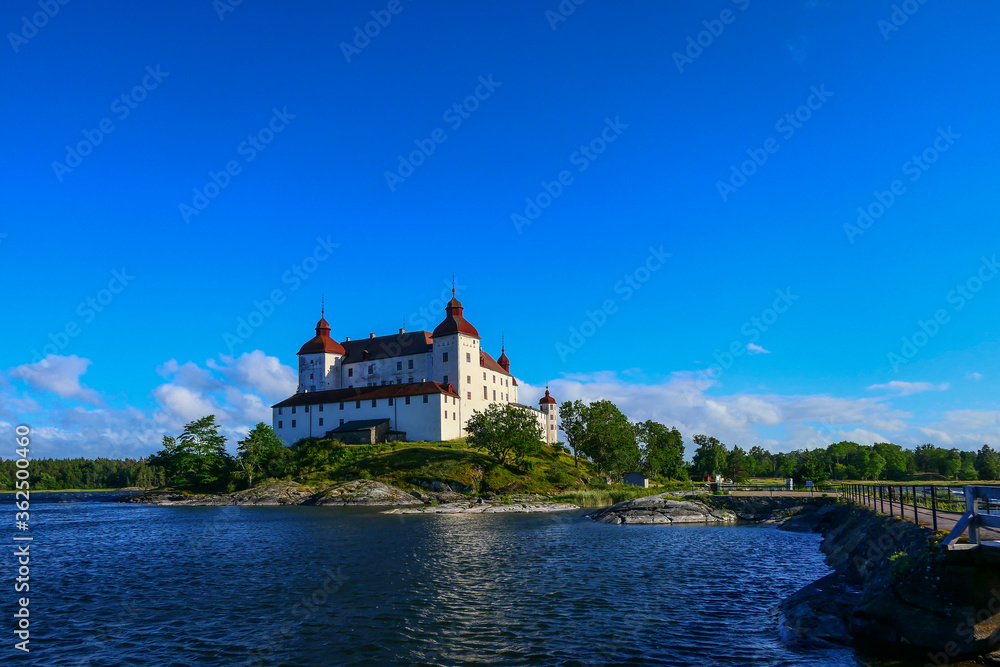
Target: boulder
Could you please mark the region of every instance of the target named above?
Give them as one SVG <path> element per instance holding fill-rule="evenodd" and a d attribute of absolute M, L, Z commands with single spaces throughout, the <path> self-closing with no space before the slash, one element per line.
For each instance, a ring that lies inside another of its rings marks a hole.
<path fill-rule="evenodd" d="M 369 506 L 392 505 L 410 505 L 423 504 L 420 500 L 400 489 L 372 480 L 353 480 L 348 482 L 329 487 L 312 497 L 309 504 L 320 506 Z"/>
<path fill-rule="evenodd" d="M 577 506 L 567 503 L 541 502 L 529 503 L 512 503 L 496 504 L 484 502 L 479 498 L 477 501 L 461 503 L 453 503 L 415 508 L 399 508 L 383 512 L 389 514 L 481 514 L 504 513 L 544 513 L 568 511 L 581 509 Z"/>
<path fill-rule="evenodd" d="M 736 514 L 728 510 L 716 510 L 701 502 L 677 500 L 665 493 L 619 503 L 597 511 L 589 515 L 593 521 L 616 524 L 708 524 L 731 523 L 736 521 Z"/>

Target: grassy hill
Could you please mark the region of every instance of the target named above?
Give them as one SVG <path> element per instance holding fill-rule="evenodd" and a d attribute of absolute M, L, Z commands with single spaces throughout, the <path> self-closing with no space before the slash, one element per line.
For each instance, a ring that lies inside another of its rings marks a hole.
<path fill-rule="evenodd" d="M 345 446 L 331 440 L 314 440 L 297 443 L 295 450 L 305 447 L 317 455 L 305 457 L 297 451 L 297 458 L 315 461 L 315 465 L 302 467 L 293 476 L 296 481 L 311 485 L 359 479 L 373 479 L 408 491 L 425 489 L 436 481 L 470 496 L 485 495 L 539 494 L 588 506 L 600 506 L 667 490 L 661 487 L 647 489 L 606 484 L 590 462 L 581 460 L 576 468 L 572 456 L 559 447 L 544 444 L 538 456 L 529 457 L 521 466 L 501 465 L 493 457 L 468 447 L 463 439 L 441 442 L 392 442 L 375 445 Z"/>

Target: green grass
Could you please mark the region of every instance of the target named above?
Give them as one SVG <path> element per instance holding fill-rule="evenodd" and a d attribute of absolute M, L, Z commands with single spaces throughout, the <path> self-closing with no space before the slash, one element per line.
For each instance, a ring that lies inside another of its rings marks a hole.
<path fill-rule="evenodd" d="M 421 482 L 437 481 L 459 485 L 475 494 L 490 492 L 500 494 L 529 493 L 548 495 L 587 488 L 588 483 L 595 475 L 589 462 L 580 462 L 580 468 L 574 467 L 572 456 L 551 446 L 543 446 L 538 456 L 529 457 L 521 467 L 500 465 L 493 457 L 468 447 L 462 439 L 443 442 L 395 442 L 378 445 L 350 446 L 338 461 L 295 480 L 307 484 L 342 481 L 359 478 L 372 479 L 404 489 L 418 488 Z"/>

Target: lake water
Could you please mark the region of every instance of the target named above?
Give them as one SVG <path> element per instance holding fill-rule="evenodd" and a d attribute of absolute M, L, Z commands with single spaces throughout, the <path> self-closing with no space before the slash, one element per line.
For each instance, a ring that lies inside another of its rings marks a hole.
<path fill-rule="evenodd" d="M 312 508 L 175 508 L 88 502 L 32 503 L 31 655 L 16 656 L 18 664 L 61 665 L 698 665 L 788 665 L 839 666 L 868 664 L 846 649 L 795 651 L 780 642 L 774 607 L 786 595 L 829 572 L 818 549 L 819 535 L 788 533 L 765 527 L 629 527 L 595 524 L 580 515 L 382 515 L 370 509 Z M 12 549 L 4 549 L 4 576 L 13 579 Z M 13 609 L 13 592 L 1 599 Z"/>

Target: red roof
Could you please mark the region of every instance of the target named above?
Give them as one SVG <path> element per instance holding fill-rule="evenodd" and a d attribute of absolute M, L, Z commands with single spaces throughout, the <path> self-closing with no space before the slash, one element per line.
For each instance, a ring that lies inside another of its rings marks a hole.
<path fill-rule="evenodd" d="M 551 397 L 548 389 L 546 388 L 544 397 L 541 398 L 539 402 L 541 404 L 555 404 L 556 400 Z"/>
<path fill-rule="evenodd" d="M 345 354 L 345 349 L 336 341 L 329 336 L 330 326 L 325 317 L 321 317 L 316 326 L 316 336 L 308 341 L 302 346 L 297 354 L 299 355 L 320 353 Z"/>
<path fill-rule="evenodd" d="M 480 363 L 481 367 L 486 368 L 506 375 L 510 375 L 505 369 L 486 352 L 480 348 Z"/>
<path fill-rule="evenodd" d="M 502 367 L 509 373 L 510 361 L 506 355 L 503 347 L 500 357 L 497 359 L 497 363 Z"/>
<path fill-rule="evenodd" d="M 273 408 L 330 403 L 353 400 L 363 400 L 429 394 L 442 394 L 458 398 L 456 393 L 440 383 L 432 381 L 425 382 L 362 387 L 298 393 L 272 406 Z"/>
<path fill-rule="evenodd" d="M 463 313 L 464 308 L 459 300 L 453 296 L 446 307 L 446 317 L 435 329 L 432 334 L 433 337 L 457 333 L 462 333 L 480 338 L 478 331 L 464 318 Z"/>

